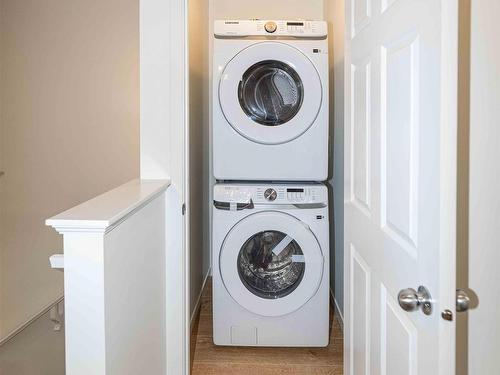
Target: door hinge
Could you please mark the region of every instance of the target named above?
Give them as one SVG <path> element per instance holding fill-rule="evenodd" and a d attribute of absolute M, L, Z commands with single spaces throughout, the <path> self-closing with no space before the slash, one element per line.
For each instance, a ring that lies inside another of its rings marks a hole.
<path fill-rule="evenodd" d="M 186 206 L 185 202 L 182 206 L 182 215 L 184 216 L 186 213 Z"/>

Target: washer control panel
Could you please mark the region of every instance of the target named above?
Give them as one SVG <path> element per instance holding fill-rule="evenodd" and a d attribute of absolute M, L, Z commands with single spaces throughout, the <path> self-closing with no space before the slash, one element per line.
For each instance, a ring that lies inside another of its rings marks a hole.
<path fill-rule="evenodd" d="M 214 32 L 215 36 L 224 37 L 268 36 L 298 37 L 299 38 L 326 38 L 328 31 L 326 21 L 292 20 L 216 20 L 214 24 Z"/>
<path fill-rule="evenodd" d="M 214 188 L 214 201 L 218 202 L 237 203 L 245 204 L 251 201 L 255 204 L 320 204 L 328 204 L 328 192 L 326 186 L 322 184 L 307 184 L 302 185 L 296 184 L 271 184 L 267 185 L 247 184 L 217 184 Z"/>

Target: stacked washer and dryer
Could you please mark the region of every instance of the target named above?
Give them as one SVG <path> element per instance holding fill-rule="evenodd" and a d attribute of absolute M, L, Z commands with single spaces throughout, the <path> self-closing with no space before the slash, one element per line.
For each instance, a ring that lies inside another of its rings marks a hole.
<path fill-rule="evenodd" d="M 215 22 L 213 89 L 213 168 L 217 183 L 214 188 L 213 231 L 213 295 L 214 341 L 216 345 L 258 346 L 327 346 L 329 336 L 329 237 L 328 192 L 324 183 L 328 174 L 328 50 L 326 21 L 307 21 L 231 20 Z"/>

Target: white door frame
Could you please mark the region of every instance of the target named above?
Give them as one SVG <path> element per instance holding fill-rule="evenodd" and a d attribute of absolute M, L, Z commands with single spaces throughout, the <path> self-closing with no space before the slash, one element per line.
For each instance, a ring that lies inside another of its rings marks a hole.
<path fill-rule="evenodd" d="M 448 333 L 443 336 L 449 337 L 451 342 L 445 343 L 439 346 L 440 351 L 439 355 L 440 361 L 438 370 L 440 375 L 455 373 L 456 313 L 455 309 L 456 303 L 456 284 L 457 208 L 457 170 L 458 160 L 457 156 L 458 140 L 458 44 L 459 0 L 442 0 L 442 7 L 441 28 L 443 38 L 441 56 L 441 86 L 448 89 L 441 91 L 441 169 L 447 173 L 442 175 L 441 191 L 442 191 L 440 224 L 442 228 L 442 232 L 447 234 L 441 236 L 441 273 L 442 277 L 440 283 L 441 306 L 448 306 L 453 311 L 454 317 L 453 325 L 442 320 L 440 330 Z M 449 346 L 454 350 L 446 350 Z M 454 277 L 448 277 L 451 273 Z"/>
<path fill-rule="evenodd" d="M 189 278 L 190 274 L 189 243 L 189 209 L 185 209 L 189 204 L 189 157 L 188 78 L 188 13 L 188 0 L 140 0 L 140 67 L 141 135 L 141 179 L 170 179 L 172 184 L 167 193 L 166 285 L 167 297 L 166 313 L 167 325 L 167 375 L 188 375 L 190 359 L 190 291 Z"/>
<path fill-rule="evenodd" d="M 469 182 L 469 199 L 464 201 L 468 206 L 468 211 L 464 210 L 469 226 L 468 249 L 459 254 L 466 267 L 460 287 L 468 289 L 473 302 L 469 313 L 462 317 L 466 324 L 463 334 L 466 338 L 462 344 L 468 352 L 464 353 L 466 368 L 457 368 L 457 374 L 498 374 L 500 370 L 500 358 L 497 351 L 500 346 L 500 323 L 498 319 L 500 305 L 497 297 L 500 293 L 497 267 L 500 260 L 498 249 L 500 234 L 498 230 L 498 221 L 500 209 L 500 200 L 498 194 L 500 187 L 500 174 L 496 163 L 500 156 L 500 151 L 498 147 L 500 114 L 498 103 L 500 99 L 500 48 L 497 38 L 500 28 L 498 17 L 500 6 L 498 0 L 469 1 L 470 43 L 470 116 L 466 111 L 464 117 L 471 122 L 464 125 L 470 136 L 465 135 L 464 143 L 469 141 L 470 152 L 463 156 L 469 156 L 469 176 L 464 183 Z M 468 98 L 466 89 L 463 97 Z M 464 63 L 465 70 L 468 65 Z"/>

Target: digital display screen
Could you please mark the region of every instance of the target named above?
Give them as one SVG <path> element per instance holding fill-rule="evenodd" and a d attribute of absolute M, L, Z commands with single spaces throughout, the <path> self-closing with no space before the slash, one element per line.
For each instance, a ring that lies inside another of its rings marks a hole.
<path fill-rule="evenodd" d="M 303 193 L 304 191 L 304 189 L 292 188 L 291 189 L 287 189 L 287 192 L 292 193 Z"/>
<path fill-rule="evenodd" d="M 287 26 L 304 26 L 304 23 L 302 22 L 287 22 Z"/>

